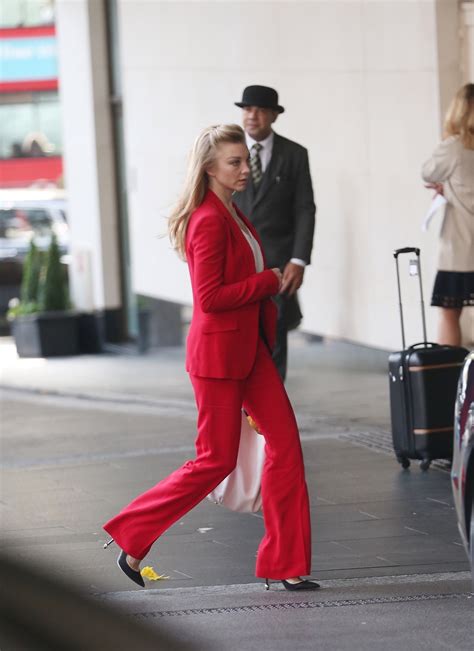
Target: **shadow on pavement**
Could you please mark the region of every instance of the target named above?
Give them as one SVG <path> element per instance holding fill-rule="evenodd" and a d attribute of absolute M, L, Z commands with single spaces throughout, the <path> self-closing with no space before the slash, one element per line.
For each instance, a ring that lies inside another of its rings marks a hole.
<path fill-rule="evenodd" d="M 2 625 L 0 629 L 0 648 L 4 651 L 17 651 L 21 649 L 33 649 L 37 651 L 82 651 L 96 649 L 110 650 L 159 651 L 192 651 L 195 647 L 181 641 L 177 643 L 168 632 L 164 632 L 135 621 L 121 611 L 94 601 L 74 588 L 47 577 L 45 572 L 40 572 L 32 567 L 2 556 L 0 560 L 0 600 L 2 615 Z"/>

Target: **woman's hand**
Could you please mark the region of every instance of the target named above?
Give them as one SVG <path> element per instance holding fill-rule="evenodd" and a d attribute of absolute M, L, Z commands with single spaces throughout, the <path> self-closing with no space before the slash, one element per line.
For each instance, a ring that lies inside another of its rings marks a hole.
<path fill-rule="evenodd" d="M 279 286 L 278 291 L 280 291 L 282 284 L 283 277 L 282 273 L 279 268 L 272 268 L 271 270 L 274 272 L 277 277 L 279 281 Z"/>
<path fill-rule="evenodd" d="M 435 190 L 435 196 L 439 194 L 440 195 L 444 196 L 444 188 L 442 183 L 427 183 L 429 184 L 425 184 L 425 188 Z"/>

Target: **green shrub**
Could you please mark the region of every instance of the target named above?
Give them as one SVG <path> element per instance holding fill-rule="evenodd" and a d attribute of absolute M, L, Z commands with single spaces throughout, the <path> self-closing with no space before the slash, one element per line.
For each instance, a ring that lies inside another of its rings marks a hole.
<path fill-rule="evenodd" d="M 56 236 L 53 235 L 44 263 L 41 270 L 38 297 L 39 311 L 63 311 L 69 309 L 70 305 L 69 298 L 67 273 L 60 260 L 60 252 Z"/>
<path fill-rule="evenodd" d="M 38 300 L 38 294 L 40 274 L 43 258 L 43 254 L 38 248 L 33 240 L 31 240 L 30 247 L 24 261 L 23 268 L 23 272 L 20 296 L 22 304 L 36 303 Z"/>
<path fill-rule="evenodd" d="M 56 237 L 53 235 L 50 245 L 46 253 L 39 250 L 36 244 L 32 241 L 27 255 L 24 262 L 21 290 L 21 300 L 16 299 L 12 302 L 7 314 L 8 320 L 19 316 L 48 311 L 64 311 L 70 308 L 67 270 L 60 260 L 60 252 Z"/>

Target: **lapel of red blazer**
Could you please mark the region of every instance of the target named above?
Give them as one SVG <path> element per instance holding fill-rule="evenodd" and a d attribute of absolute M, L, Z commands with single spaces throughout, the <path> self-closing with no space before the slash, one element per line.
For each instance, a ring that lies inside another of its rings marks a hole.
<path fill-rule="evenodd" d="M 208 190 L 203 203 L 208 200 L 212 203 L 214 207 L 228 219 L 239 241 L 245 244 L 245 249 L 246 253 L 250 254 L 249 260 L 251 260 L 253 269 L 255 265 L 253 254 L 246 239 L 236 221 L 224 204 L 212 190 Z M 253 225 L 233 202 L 234 209 L 245 224 L 257 241 L 260 247 L 262 254 L 265 268 L 267 267 L 263 248 L 259 236 Z"/>

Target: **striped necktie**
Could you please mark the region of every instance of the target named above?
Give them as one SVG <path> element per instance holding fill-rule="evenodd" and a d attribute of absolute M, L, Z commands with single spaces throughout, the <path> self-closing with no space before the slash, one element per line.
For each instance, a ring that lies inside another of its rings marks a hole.
<path fill-rule="evenodd" d="M 253 182 L 255 187 L 258 187 L 262 179 L 263 174 L 262 169 L 262 165 L 259 153 L 263 146 L 259 143 L 254 143 L 251 148 L 251 152 L 250 165 Z"/>

